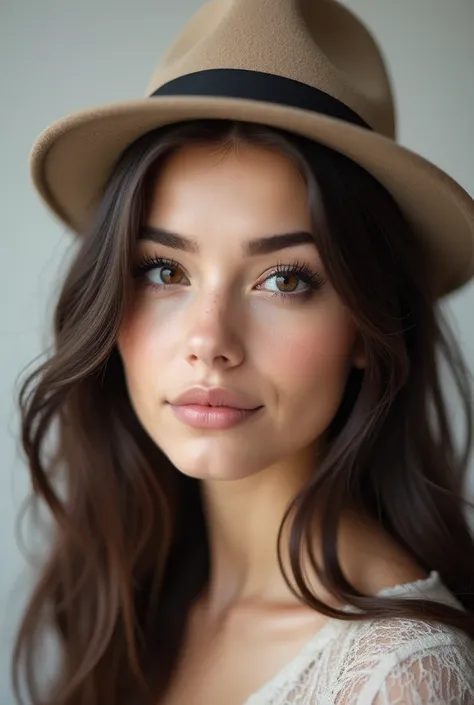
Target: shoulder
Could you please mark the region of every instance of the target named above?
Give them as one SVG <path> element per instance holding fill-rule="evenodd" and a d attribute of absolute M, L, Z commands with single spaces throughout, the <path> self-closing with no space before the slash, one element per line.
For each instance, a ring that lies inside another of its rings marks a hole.
<path fill-rule="evenodd" d="M 338 637 L 325 652 L 324 659 L 330 683 L 331 702 L 340 705 L 457 705 L 474 705 L 474 643 L 460 630 L 438 623 L 429 623 L 421 620 L 399 617 L 379 620 L 345 622 L 337 628 Z M 388 596 L 411 597 L 422 596 L 462 608 L 434 572 L 429 575 L 389 536 L 377 526 L 358 516 L 350 516 L 341 522 L 338 548 L 343 569 L 350 582 L 363 593 L 373 595 L 381 593 Z"/>
<path fill-rule="evenodd" d="M 349 512 L 341 521 L 338 542 L 338 550 L 343 569 L 348 579 L 360 592 L 371 595 L 376 595 L 379 591 L 399 585 L 425 579 L 428 575 L 405 550 L 398 545 L 396 541 L 379 526 L 367 518 Z"/>
<path fill-rule="evenodd" d="M 357 622 L 347 633 L 352 632 L 343 650 L 346 655 L 341 662 L 334 688 L 334 701 L 341 705 L 413 705 L 421 703 L 427 705 L 446 704 L 467 705 L 474 702 L 474 643 L 462 632 L 448 626 L 401 618 L 377 621 Z"/>

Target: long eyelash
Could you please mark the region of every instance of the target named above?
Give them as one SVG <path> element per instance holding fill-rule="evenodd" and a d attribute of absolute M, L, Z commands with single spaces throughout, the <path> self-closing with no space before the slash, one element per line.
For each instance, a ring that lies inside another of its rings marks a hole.
<path fill-rule="evenodd" d="M 295 274 L 305 283 L 309 285 L 313 290 L 321 289 L 327 280 L 320 274 L 316 272 L 306 263 L 302 261 L 296 261 L 291 264 L 286 264 L 280 260 L 271 275 L 286 275 Z M 182 269 L 180 265 L 175 259 L 144 255 L 140 261 L 133 268 L 132 277 L 137 278 L 154 268 L 166 266 Z M 281 292 L 274 292 L 271 296 L 295 298 L 296 294 Z"/>
<path fill-rule="evenodd" d="M 134 278 L 139 276 L 149 271 L 150 269 L 163 266 L 167 266 L 181 268 L 178 262 L 174 260 L 167 258 L 158 257 L 154 256 L 144 255 L 142 259 L 134 266 L 132 274 Z"/>
<path fill-rule="evenodd" d="M 281 274 L 286 275 L 291 274 L 295 274 L 300 277 L 303 281 L 314 289 L 319 289 L 325 284 L 326 280 L 322 275 L 314 271 L 309 265 L 302 261 L 297 261 L 290 265 L 279 262 L 275 268 L 273 274 Z M 279 293 L 278 295 L 285 295 L 284 291 Z M 294 294 L 286 294 L 289 296 L 294 296 Z"/>

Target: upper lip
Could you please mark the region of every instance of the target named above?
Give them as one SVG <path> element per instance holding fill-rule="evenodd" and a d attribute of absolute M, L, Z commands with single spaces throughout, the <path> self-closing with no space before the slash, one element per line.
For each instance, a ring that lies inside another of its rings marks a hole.
<path fill-rule="evenodd" d="M 170 404 L 177 405 L 196 404 L 198 405 L 219 407 L 219 406 L 250 410 L 257 408 L 262 405 L 257 404 L 246 395 L 242 393 L 221 387 L 208 387 L 196 386 L 187 390 L 172 400 Z"/>

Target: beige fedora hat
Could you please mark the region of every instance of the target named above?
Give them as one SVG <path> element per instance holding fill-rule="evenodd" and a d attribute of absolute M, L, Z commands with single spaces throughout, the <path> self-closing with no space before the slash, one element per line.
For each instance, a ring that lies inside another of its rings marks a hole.
<path fill-rule="evenodd" d="M 179 121 L 197 119 L 236 119 L 278 127 L 300 134 L 335 149 L 364 167 L 393 195 L 424 246 L 433 275 L 435 293 L 440 296 L 460 287 L 474 274 L 474 200 L 452 178 L 425 159 L 396 143 L 392 89 L 382 55 L 368 29 L 346 8 L 334 0 L 210 0 L 189 21 L 151 75 L 143 98 L 89 108 L 63 117 L 44 130 L 34 143 L 30 159 L 32 181 L 49 208 L 71 229 L 80 234 L 86 226 L 88 219 L 121 152 L 135 139 L 154 128 Z"/>

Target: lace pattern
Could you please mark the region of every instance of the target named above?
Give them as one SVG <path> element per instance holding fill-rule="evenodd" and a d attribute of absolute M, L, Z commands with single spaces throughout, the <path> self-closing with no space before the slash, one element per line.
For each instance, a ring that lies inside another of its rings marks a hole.
<path fill-rule="evenodd" d="M 245 705 L 474 705 L 474 643 L 461 631 L 438 624 L 428 624 L 417 620 L 401 619 L 390 619 L 381 621 L 347 622 L 332 620 L 314 638 L 291 663 L 249 698 Z M 442 584 L 437 573 L 433 571 L 427 579 L 382 590 L 379 595 L 425 596 L 447 604 L 460 605 Z"/>

